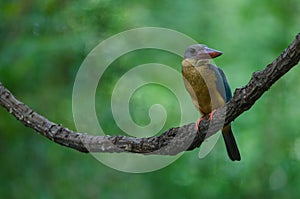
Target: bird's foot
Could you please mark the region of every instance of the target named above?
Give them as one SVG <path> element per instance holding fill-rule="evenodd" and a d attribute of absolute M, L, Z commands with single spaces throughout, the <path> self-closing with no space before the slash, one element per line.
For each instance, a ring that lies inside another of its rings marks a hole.
<path fill-rule="evenodd" d="M 195 125 L 196 127 L 197 132 L 198 130 L 199 123 L 203 120 L 205 116 L 203 116 L 199 119 L 198 119 Z M 216 111 L 217 110 L 213 110 L 210 114 L 209 112 L 209 120 L 212 120 L 213 118 L 213 116 Z"/>
<path fill-rule="evenodd" d="M 214 109 L 214 111 L 213 109 L 211 113 L 209 113 L 209 119 L 212 120 L 213 118 L 213 116 L 216 111 L 216 109 Z"/>
<path fill-rule="evenodd" d="M 198 119 L 195 125 L 197 131 L 198 131 L 198 127 L 200 122 L 204 119 L 204 116 L 203 116 L 199 119 Z"/>

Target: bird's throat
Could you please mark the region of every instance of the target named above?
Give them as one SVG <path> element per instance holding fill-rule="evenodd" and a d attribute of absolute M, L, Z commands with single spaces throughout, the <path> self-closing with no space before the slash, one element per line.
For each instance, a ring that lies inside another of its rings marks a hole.
<path fill-rule="evenodd" d="M 184 59 L 182 62 L 182 66 L 185 67 L 189 67 L 193 66 L 194 67 L 198 67 L 210 64 L 210 59 L 203 59 L 195 60 L 197 59 L 192 59 L 186 58 L 188 59 Z"/>
<path fill-rule="evenodd" d="M 210 59 L 200 59 L 196 61 L 195 67 L 204 66 L 206 66 L 210 64 Z"/>

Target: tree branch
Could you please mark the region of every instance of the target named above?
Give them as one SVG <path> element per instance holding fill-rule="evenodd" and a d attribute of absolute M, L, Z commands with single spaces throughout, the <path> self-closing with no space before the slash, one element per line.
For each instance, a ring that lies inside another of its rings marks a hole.
<path fill-rule="evenodd" d="M 84 133 L 75 132 L 58 124 L 52 122 L 37 113 L 14 97 L 11 92 L 0 83 L 0 105 L 2 106 L 17 119 L 25 125 L 33 129 L 42 135 L 57 143 L 77 150 L 83 152 L 125 152 L 149 154 L 174 155 L 186 150 L 191 150 L 200 146 L 204 139 L 210 136 L 222 128 L 224 124 L 228 124 L 234 120 L 245 111 L 251 108 L 256 101 L 280 78 L 299 62 L 300 56 L 300 32 L 287 49 L 275 60 L 262 71 L 254 72 L 248 84 L 241 88 L 236 89 L 233 98 L 224 106 L 218 109 L 215 113 L 212 121 L 209 121 L 208 116 L 204 118 L 199 125 L 199 131 L 195 131 L 195 124 L 193 123 L 179 127 L 172 128 L 160 135 L 147 138 L 138 138 L 120 135 L 114 136 L 95 136 Z"/>

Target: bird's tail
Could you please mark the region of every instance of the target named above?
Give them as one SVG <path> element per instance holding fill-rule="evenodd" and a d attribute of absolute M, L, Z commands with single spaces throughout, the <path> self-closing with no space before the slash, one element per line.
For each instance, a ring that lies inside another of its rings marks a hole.
<path fill-rule="evenodd" d="M 222 133 L 225 143 L 228 155 L 232 161 L 240 161 L 241 159 L 238 147 L 237 146 L 233 133 L 230 125 L 228 125 L 224 127 L 223 126 Z"/>

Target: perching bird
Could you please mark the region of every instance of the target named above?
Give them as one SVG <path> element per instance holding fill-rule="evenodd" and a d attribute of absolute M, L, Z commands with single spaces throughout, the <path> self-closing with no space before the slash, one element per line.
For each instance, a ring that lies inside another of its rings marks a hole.
<path fill-rule="evenodd" d="M 222 106 L 232 98 L 232 96 L 230 88 L 224 73 L 221 69 L 214 65 L 210 63 L 210 60 L 221 55 L 221 52 L 210 48 L 202 44 L 196 44 L 188 47 L 184 55 L 184 59 L 182 62 L 182 70 L 185 87 L 191 96 L 193 102 L 196 107 L 203 115 L 196 124 L 196 128 L 198 128 L 198 124 L 205 115 L 210 114 L 210 119 L 216 109 Z M 241 159 L 239 151 L 233 134 L 231 129 L 231 125 L 229 124 L 224 126 L 222 130 L 222 134 L 224 139 L 228 155 L 232 161 L 239 160 Z"/>

